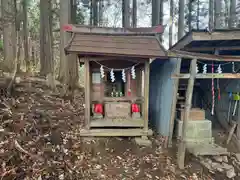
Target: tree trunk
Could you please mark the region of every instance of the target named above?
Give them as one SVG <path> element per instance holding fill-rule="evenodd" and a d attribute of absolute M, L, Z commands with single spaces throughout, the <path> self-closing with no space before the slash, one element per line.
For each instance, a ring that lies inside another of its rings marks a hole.
<path fill-rule="evenodd" d="M 17 11 L 18 13 L 17 6 L 17 0 L 14 0 L 14 7 L 15 17 L 15 21 L 16 37 L 16 41 L 17 39 L 16 46 L 16 62 L 15 60 L 16 66 L 15 64 L 16 68 L 16 73 L 21 71 L 21 60 L 20 62 L 21 48 L 22 47 L 21 44 L 20 27 L 20 18 L 17 17 Z"/>
<path fill-rule="evenodd" d="M 178 27 L 178 40 L 179 40 L 183 37 L 184 33 L 184 28 L 185 22 L 184 24 L 185 19 L 184 14 L 185 0 L 179 0 L 179 12 Z"/>
<path fill-rule="evenodd" d="M 174 12 L 174 1 L 172 0 L 170 0 L 170 19 L 171 19 L 169 27 L 169 48 L 171 48 L 173 43 L 173 26 Z"/>
<path fill-rule="evenodd" d="M 214 12 L 213 14 L 214 10 L 213 12 L 214 8 L 214 0 L 209 0 L 209 23 L 208 28 L 209 26 L 210 32 L 214 27 Z"/>
<path fill-rule="evenodd" d="M 200 21 L 200 0 L 198 0 L 197 3 L 197 23 L 196 21 L 197 25 L 197 30 L 201 29 L 200 28 L 200 23 L 199 25 Z"/>
<path fill-rule="evenodd" d="M 92 0 L 92 5 L 91 9 L 92 7 L 93 17 L 93 24 L 94 26 L 98 26 L 98 5 L 97 0 Z M 72 8 L 74 6 L 73 4 Z M 74 12 L 73 10 L 72 12 Z M 72 20 L 74 20 L 73 18 Z M 75 13 L 76 15 L 76 12 Z"/>
<path fill-rule="evenodd" d="M 45 66 L 45 51 L 44 53 L 45 47 L 44 49 L 45 43 L 45 24 L 44 26 L 45 20 L 45 16 L 44 18 L 45 14 L 44 15 L 45 11 L 45 4 L 44 0 L 40 0 L 40 74 L 42 75 L 46 75 L 45 69 L 44 64 Z"/>
<path fill-rule="evenodd" d="M 41 62 L 41 75 L 42 75 L 46 76 L 47 80 L 47 84 L 50 88 L 55 89 L 54 72 L 53 54 L 52 43 L 52 7 L 51 0 L 40 0 L 40 23 L 41 37 L 40 41 L 41 57 L 40 64 Z"/>
<path fill-rule="evenodd" d="M 130 26 L 130 0 L 122 0 L 122 26 L 125 28 L 129 28 Z"/>
<path fill-rule="evenodd" d="M 220 0 L 215 0 L 215 6 L 214 10 L 215 8 L 214 20 L 215 18 L 214 23 L 214 28 L 216 29 L 220 29 L 222 25 L 222 18 L 221 16 L 222 4 Z"/>
<path fill-rule="evenodd" d="M 67 56 L 65 54 L 64 48 L 69 38 L 68 34 L 65 32 L 64 31 L 62 27 L 70 22 L 70 17 L 69 15 L 70 7 L 69 3 L 65 0 L 60 0 L 60 62 L 59 73 L 58 77 L 59 81 L 63 82 L 65 76 L 65 72 L 67 60 Z"/>
<path fill-rule="evenodd" d="M 28 19 L 27 4 L 27 0 L 22 0 L 23 16 L 23 31 L 24 47 L 24 59 L 26 63 L 26 68 L 27 72 L 30 72 L 30 64 L 29 53 L 28 34 Z"/>
<path fill-rule="evenodd" d="M 160 15 L 159 20 L 159 24 L 163 25 L 164 14 L 163 11 L 164 4 L 164 0 L 161 0 L 160 3 L 160 10 L 159 17 Z M 183 0 L 183 1 L 184 1 L 185 0 Z"/>
<path fill-rule="evenodd" d="M 62 28 L 60 32 L 61 33 L 60 50 L 61 48 L 60 63 L 60 80 L 65 84 L 66 94 L 69 89 L 72 93 L 74 89 L 78 84 L 79 77 L 78 74 L 78 63 L 76 54 L 66 55 L 64 51 L 64 47 L 67 43 L 71 37 L 70 33 L 64 32 Z M 71 23 L 75 21 L 76 13 L 75 11 L 71 13 L 72 8 L 71 8 L 75 3 L 76 5 L 75 0 L 71 0 L 71 3 L 65 0 L 60 0 L 60 27 L 61 27 L 65 24 L 67 24 Z"/>
<path fill-rule="evenodd" d="M 2 14 L 4 19 L 3 34 L 3 40 L 4 58 L 4 63 L 5 71 L 6 71 L 10 72 L 14 70 L 14 62 L 16 55 L 16 36 L 15 19 L 14 14 L 15 16 L 14 7 L 14 0 L 2 0 Z"/>
<path fill-rule="evenodd" d="M 152 26 L 155 26 L 160 24 L 163 25 L 163 2 L 165 1 L 161 0 L 152 0 Z M 162 35 L 159 35 L 159 40 L 162 41 Z"/>
<path fill-rule="evenodd" d="M 103 10 L 104 4 L 103 0 L 99 0 L 99 26 L 102 26 L 103 24 Z"/>
<path fill-rule="evenodd" d="M 135 27 L 133 28 L 137 27 L 137 0 L 133 0 L 132 15 L 132 27 Z"/>
<path fill-rule="evenodd" d="M 228 27 L 230 28 L 234 28 L 236 25 L 236 0 L 231 0 L 230 3 L 230 17 L 228 23 Z"/>
<path fill-rule="evenodd" d="M 157 5 L 156 7 L 157 1 L 156 0 L 152 0 L 152 26 L 155 26 L 157 23 L 157 15 L 156 17 Z"/>
<path fill-rule="evenodd" d="M 188 5 L 188 12 L 189 10 L 188 15 L 188 27 L 189 33 L 192 29 L 192 11 L 193 7 L 192 9 L 193 4 L 193 0 L 189 0 Z"/>

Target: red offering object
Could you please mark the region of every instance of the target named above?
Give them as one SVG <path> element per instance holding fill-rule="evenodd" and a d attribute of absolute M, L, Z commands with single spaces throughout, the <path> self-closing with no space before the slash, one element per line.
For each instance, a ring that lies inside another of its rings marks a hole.
<path fill-rule="evenodd" d="M 94 107 L 94 112 L 98 114 L 103 114 L 103 105 L 101 104 L 95 104 Z"/>
<path fill-rule="evenodd" d="M 163 33 L 164 29 L 165 28 L 161 25 L 157 25 L 159 26 L 155 26 L 154 32 L 161 33 Z"/>
<path fill-rule="evenodd" d="M 72 25 L 66 24 L 68 25 L 64 25 L 63 28 L 64 31 L 71 31 L 73 29 Z"/>
<path fill-rule="evenodd" d="M 140 111 L 140 109 L 138 105 L 136 104 L 132 104 L 131 109 L 132 107 L 132 113 L 139 113 Z"/>

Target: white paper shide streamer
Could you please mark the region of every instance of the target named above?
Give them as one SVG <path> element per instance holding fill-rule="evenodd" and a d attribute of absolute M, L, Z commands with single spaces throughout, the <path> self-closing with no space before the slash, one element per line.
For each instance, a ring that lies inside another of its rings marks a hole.
<path fill-rule="evenodd" d="M 196 66 L 196 73 L 199 73 L 198 63 Z"/>
<path fill-rule="evenodd" d="M 221 74 L 222 73 L 222 69 L 220 64 L 217 69 L 217 73 Z"/>
<path fill-rule="evenodd" d="M 203 67 L 203 74 L 206 74 L 207 72 L 207 64 L 204 64 Z"/>
<path fill-rule="evenodd" d="M 113 69 L 111 69 L 110 74 L 110 76 L 111 82 L 115 82 L 115 77 Z"/>
<path fill-rule="evenodd" d="M 235 64 L 236 63 L 232 62 L 232 72 L 235 73 L 236 72 L 235 69 Z"/>
<path fill-rule="evenodd" d="M 105 76 L 104 69 L 102 65 L 101 64 L 100 70 L 101 78 L 104 78 Z"/>
<path fill-rule="evenodd" d="M 123 69 L 122 72 L 122 79 L 124 83 L 126 82 L 126 78 L 125 69 Z"/>
<path fill-rule="evenodd" d="M 131 73 L 132 79 L 136 79 L 135 66 L 132 66 L 131 71 Z"/>

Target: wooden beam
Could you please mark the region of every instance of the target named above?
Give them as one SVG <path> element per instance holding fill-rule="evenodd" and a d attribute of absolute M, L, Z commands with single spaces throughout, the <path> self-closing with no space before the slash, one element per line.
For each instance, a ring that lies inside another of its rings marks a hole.
<path fill-rule="evenodd" d="M 143 119 L 134 119 L 128 118 L 130 119 L 105 119 L 91 120 L 90 125 L 90 127 L 142 127 L 144 126 L 144 122 Z"/>
<path fill-rule="evenodd" d="M 216 30 L 211 33 L 207 32 L 194 32 L 192 33 L 193 41 L 205 41 L 222 40 L 240 40 L 240 31 L 238 28 L 237 30 L 233 30 L 221 31 Z"/>
<path fill-rule="evenodd" d="M 148 122 L 149 106 L 149 84 L 150 68 L 150 60 L 149 60 L 145 62 L 144 75 L 144 107 L 143 111 L 144 123 L 144 131 L 148 132 Z"/>
<path fill-rule="evenodd" d="M 124 61 L 137 62 L 135 63 L 140 62 L 140 63 L 143 62 L 143 63 L 147 60 L 149 59 L 147 58 L 141 58 L 133 57 L 129 59 L 128 57 L 120 56 L 94 56 L 96 57 L 92 56 L 91 55 L 90 61 L 98 61 L 113 60 L 120 60 Z M 84 59 L 82 58 L 80 58 L 80 62 L 84 62 Z"/>
<path fill-rule="evenodd" d="M 132 136 L 132 137 L 139 136 L 152 136 L 153 133 L 152 130 L 148 130 L 146 133 L 143 129 L 139 128 L 138 129 L 134 128 L 132 129 L 89 129 L 91 130 L 84 129 L 80 130 L 80 136 L 94 136 L 103 137 L 118 136 L 122 137 L 123 136 L 127 137 Z"/>
<path fill-rule="evenodd" d="M 85 125 L 88 130 L 90 126 L 90 72 L 89 59 L 86 59 L 85 57 L 85 64 L 84 62 L 85 72 L 84 71 L 85 75 L 84 86 L 85 94 Z"/>
<path fill-rule="evenodd" d="M 219 50 L 240 50 L 240 46 L 228 46 L 230 47 L 226 46 L 221 46 L 223 47 L 188 47 L 184 48 L 184 51 L 196 52 L 199 51 L 197 52 L 202 51 L 213 51 L 217 48 Z"/>
<path fill-rule="evenodd" d="M 173 50 L 180 50 L 190 43 L 191 43 L 193 39 L 192 38 L 192 32 L 187 33 L 184 37 L 183 37 L 176 43 L 174 44 L 170 50 L 172 51 Z"/>
<path fill-rule="evenodd" d="M 224 73 L 220 74 L 216 73 L 209 73 L 205 74 L 199 73 L 198 75 L 197 73 L 195 78 L 198 79 L 213 79 L 211 78 L 218 79 L 240 79 L 240 73 L 232 74 L 234 73 Z M 176 74 L 171 76 L 173 77 L 171 78 L 182 79 L 188 79 L 190 78 L 190 74 Z"/>
<path fill-rule="evenodd" d="M 210 61 L 223 61 L 232 62 L 230 61 L 240 62 L 240 56 L 230 56 L 220 55 L 216 55 L 201 53 L 190 52 L 177 50 L 170 50 L 172 51 L 168 51 L 168 56 L 171 57 L 179 57 L 183 58 L 196 59 Z"/>
<path fill-rule="evenodd" d="M 188 81 L 188 86 L 186 94 L 185 108 L 184 113 L 183 126 L 182 131 L 183 131 L 180 144 L 179 143 L 178 152 L 178 165 L 180 169 L 184 169 L 185 156 L 186 146 L 186 124 L 189 119 L 191 106 L 192 106 L 192 98 L 193 90 L 195 79 L 196 73 L 197 59 L 193 59 L 191 62 L 190 73 L 190 77 Z"/>
<path fill-rule="evenodd" d="M 132 34 L 153 34 L 153 35 L 164 32 L 165 26 L 160 25 L 152 27 L 147 27 L 129 28 L 119 28 L 103 27 L 89 26 L 83 25 L 79 25 L 67 24 L 63 27 L 62 27 L 66 32 L 83 33 L 91 33 L 110 34 L 117 34 L 121 35 Z"/>

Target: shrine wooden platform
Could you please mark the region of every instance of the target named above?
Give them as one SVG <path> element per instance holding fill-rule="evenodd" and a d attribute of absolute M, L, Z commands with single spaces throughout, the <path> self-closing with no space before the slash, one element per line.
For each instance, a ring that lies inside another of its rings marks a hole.
<path fill-rule="evenodd" d="M 127 119 L 94 119 L 92 118 L 90 122 L 90 127 L 144 127 L 144 120 L 142 119 L 135 119 L 131 118 Z"/>
<path fill-rule="evenodd" d="M 153 131 L 149 129 L 147 132 L 144 129 L 140 128 L 130 128 L 126 129 L 120 128 L 111 129 L 101 128 L 94 129 L 92 128 L 88 130 L 86 129 L 84 129 L 80 130 L 80 136 L 86 136 L 86 137 L 90 136 L 95 137 L 93 136 L 108 137 L 112 137 L 116 136 L 123 137 L 123 136 L 128 137 L 145 136 L 151 136 L 153 135 Z"/>

